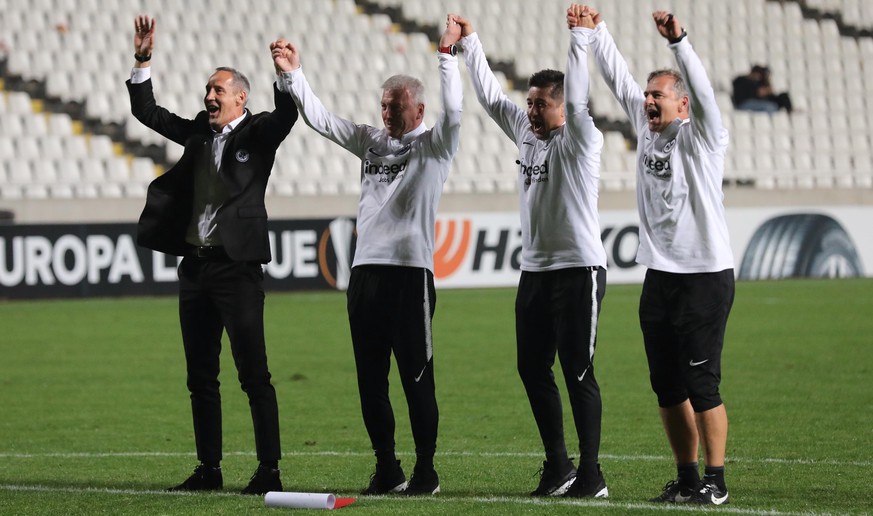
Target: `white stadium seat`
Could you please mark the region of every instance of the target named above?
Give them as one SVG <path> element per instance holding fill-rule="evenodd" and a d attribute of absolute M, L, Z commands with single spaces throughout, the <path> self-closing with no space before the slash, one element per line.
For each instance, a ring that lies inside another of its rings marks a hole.
<path fill-rule="evenodd" d="M 873 89 L 873 37 L 842 37 L 833 19 L 807 20 L 797 2 L 746 0 L 731 3 L 678 0 L 671 5 L 695 31 L 695 46 L 707 67 L 726 126 L 731 130 L 733 165 L 746 165 L 736 154 L 769 155 L 752 161 L 778 166 L 784 154 L 798 152 L 799 167 L 781 172 L 802 175 L 809 154 L 822 155 L 815 167 L 869 164 L 873 109 L 867 93 Z M 327 107 L 356 121 L 379 126 L 379 85 L 389 74 L 401 72 L 421 77 L 429 90 L 426 122 L 431 125 L 438 105 L 437 72 L 430 36 L 398 33 L 387 15 L 360 13 L 354 0 L 295 0 L 291 2 L 251 2 L 242 13 L 230 1 L 190 1 L 156 0 L 151 8 L 158 15 L 160 59 L 152 63 L 157 102 L 189 118 L 201 108 L 204 83 L 214 66 L 228 64 L 238 67 L 252 79 L 251 108 L 270 109 L 274 76 L 266 44 L 281 34 L 301 45 L 308 77 Z M 122 125 L 125 136 L 141 143 L 161 145 L 169 162 L 181 156 L 182 148 L 143 126 L 131 117 L 125 84 L 134 61 L 127 52 L 132 15 L 141 8 L 137 0 L 105 3 L 98 0 L 36 0 L 28 2 L 1 1 L 4 39 L 11 44 L 7 67 L 27 79 L 44 80 L 48 95 L 84 103 L 86 117 Z M 375 0 L 378 5 L 393 6 L 418 23 L 440 26 L 448 9 L 463 12 L 477 23 L 489 59 L 514 62 L 522 82 L 529 74 L 544 67 L 565 68 L 567 39 L 561 20 L 567 4 L 558 0 L 479 0 L 475 1 Z M 64 114 L 46 115 L 26 92 L 0 91 L 0 160 L 44 158 L 72 162 L 90 157 L 118 164 L 115 144 L 105 136 L 79 134 L 83 127 Z M 498 179 L 517 153 L 515 147 L 482 111 L 462 70 L 465 98 L 461 146 L 448 190 L 466 192 L 508 191 L 515 183 Z M 276 195 L 316 195 L 354 189 L 347 179 L 323 189 L 293 182 L 300 177 L 300 160 L 329 163 L 355 163 L 355 158 L 300 123 L 279 150 L 272 188 Z M 656 1 L 610 2 L 600 6 L 609 25 L 639 82 L 652 68 L 672 65 L 671 56 L 659 45 L 641 8 L 655 8 Z M 771 64 L 778 89 L 788 91 L 798 109 L 793 113 L 755 114 L 733 110 L 730 101 L 730 79 L 757 62 Z M 604 172 L 634 173 L 635 156 L 619 133 L 607 131 L 602 162 Z M 590 103 L 596 116 L 621 122 L 627 118 L 593 66 Z M 823 6 L 862 27 L 873 25 L 873 11 L 865 0 L 813 0 L 809 6 Z M 154 176 L 154 165 L 124 156 L 133 181 L 142 187 Z M 631 189 L 635 180 L 603 173 L 603 188 Z M 105 194 L 100 188 L 83 188 L 70 192 L 48 189 L 48 196 Z M 55 20 L 62 15 L 68 22 L 66 33 L 55 30 Z M 797 181 L 781 178 L 781 185 L 810 185 L 808 178 Z M 524 107 L 524 93 L 509 92 L 512 100 Z M 741 16 L 744 23 L 721 23 L 727 15 Z M 106 195 L 128 195 L 127 188 L 105 190 Z M 9 195 L 28 195 L 28 191 L 11 189 Z M 824 126 L 833 137 L 819 137 Z M 530 44 L 528 34 L 536 34 L 536 45 Z M 466 172 L 474 162 L 475 176 Z M 70 59 L 56 58 L 62 50 Z"/>

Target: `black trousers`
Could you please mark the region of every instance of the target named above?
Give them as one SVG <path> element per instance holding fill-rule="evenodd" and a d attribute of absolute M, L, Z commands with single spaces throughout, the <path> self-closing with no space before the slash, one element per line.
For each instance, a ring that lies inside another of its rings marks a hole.
<path fill-rule="evenodd" d="M 580 448 L 580 465 L 597 463 L 599 454 L 602 408 L 600 391 L 595 376 L 593 360 L 596 341 L 597 323 L 606 286 L 606 271 L 600 267 L 584 267 L 541 272 L 522 271 L 516 301 L 517 368 L 527 393 L 533 414 L 544 446 L 547 460 L 562 462 L 567 460 L 561 399 L 552 368 L 557 354 L 559 358 L 572 410 Z"/>
<path fill-rule="evenodd" d="M 431 323 L 435 311 L 436 299 L 432 273 L 426 269 L 409 267 L 364 265 L 353 268 L 347 293 L 347 304 L 363 419 L 377 458 L 393 457 L 395 446 L 395 419 L 389 396 L 388 377 L 392 350 L 396 360 L 408 407 L 412 433 L 418 457 L 431 457 L 435 454 L 439 415 L 435 392 L 432 353 Z"/>
<path fill-rule="evenodd" d="M 263 319 L 264 307 L 263 272 L 261 264 L 249 262 L 235 262 L 228 259 L 207 260 L 186 256 L 179 267 L 180 292 L 179 311 L 187 368 L 187 385 L 190 390 L 197 455 L 202 462 L 219 462 L 222 457 L 222 434 L 221 403 L 218 377 L 219 373 L 222 331 L 226 329 L 241 388 L 248 396 L 253 423 L 257 456 L 260 461 L 275 461 L 281 458 L 277 400 L 267 363 Z"/>

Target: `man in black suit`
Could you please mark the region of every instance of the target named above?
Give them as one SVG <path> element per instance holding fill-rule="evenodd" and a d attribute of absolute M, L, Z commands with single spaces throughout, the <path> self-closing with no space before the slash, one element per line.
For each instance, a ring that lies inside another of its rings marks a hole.
<path fill-rule="evenodd" d="M 277 401 L 267 363 L 263 321 L 264 298 L 262 265 L 271 259 L 264 199 L 268 180 L 278 146 L 288 134 L 299 115 L 291 96 L 274 85 L 275 111 L 253 114 L 245 108 L 249 92 L 248 79 L 233 68 L 218 68 L 209 78 L 204 99 L 205 108 L 192 120 L 182 118 L 155 104 L 149 70 L 155 37 L 155 20 L 141 15 L 135 19 L 135 65 L 128 84 L 133 115 L 145 125 L 186 148 L 178 163 L 149 186 L 146 204 L 139 221 L 137 242 L 144 247 L 184 258 L 179 267 L 179 311 L 187 368 L 187 384 L 191 397 L 197 455 L 200 463 L 189 478 L 169 490 L 217 490 L 223 487 L 220 463 L 222 456 L 221 406 L 218 380 L 222 330 L 227 331 L 241 387 L 249 397 L 259 466 L 242 494 L 258 494 L 282 490 L 279 470 L 280 444 Z"/>

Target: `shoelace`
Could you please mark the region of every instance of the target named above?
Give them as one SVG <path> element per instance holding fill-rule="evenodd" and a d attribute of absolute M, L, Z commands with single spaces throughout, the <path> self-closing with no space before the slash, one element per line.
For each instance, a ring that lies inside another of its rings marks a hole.
<path fill-rule="evenodd" d="M 704 483 L 698 492 L 703 495 L 717 492 L 718 491 L 718 487 L 713 483 Z"/>

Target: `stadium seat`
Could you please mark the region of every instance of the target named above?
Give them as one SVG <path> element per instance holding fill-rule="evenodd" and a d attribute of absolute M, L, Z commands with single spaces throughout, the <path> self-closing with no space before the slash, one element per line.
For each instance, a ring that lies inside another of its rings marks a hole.
<path fill-rule="evenodd" d="M 96 158 L 109 158 L 115 155 L 113 143 L 110 137 L 105 135 L 94 135 L 89 138 L 88 144 L 89 148 L 89 156 Z"/>
<path fill-rule="evenodd" d="M 873 104 L 866 98 L 873 85 L 873 38 L 842 36 L 834 19 L 806 19 L 799 3 L 750 0 L 728 3 L 679 0 L 670 6 L 693 28 L 692 41 L 705 63 L 732 140 L 731 151 L 775 154 L 791 151 L 826 153 L 834 165 L 844 153 L 852 164 L 870 163 L 869 137 Z M 251 109 L 270 109 L 272 74 L 265 43 L 281 34 L 301 45 L 310 81 L 329 109 L 358 121 L 378 125 L 378 88 L 388 73 L 403 72 L 422 77 L 428 89 L 426 120 L 431 126 L 438 95 L 432 36 L 399 33 L 386 14 L 362 14 L 353 0 L 251 3 L 241 13 L 228 2 L 156 0 L 153 7 L 159 22 L 161 59 L 154 62 L 157 101 L 187 117 L 200 109 L 203 86 L 214 65 L 236 65 L 252 79 Z M 0 1 L 5 37 L 12 49 L 7 64 L 11 72 L 44 81 L 49 95 L 84 103 L 87 117 L 124 126 L 124 135 L 139 143 L 163 146 L 167 161 L 177 160 L 183 149 L 137 123 L 131 116 L 124 82 L 133 64 L 128 48 L 130 19 L 140 6 L 131 0 L 109 5 L 95 0 L 37 0 L 25 3 Z M 440 26 L 447 9 L 465 13 L 480 31 L 489 58 L 513 62 L 522 79 L 543 67 L 565 68 L 567 40 L 561 21 L 566 5 L 561 1 L 484 0 L 478 1 L 376 0 L 376 4 L 395 7 L 417 23 Z M 41 153 L 60 148 L 68 159 L 115 156 L 115 146 L 81 136 L 68 115 L 42 115 L 26 93 L 9 91 L 0 96 L 0 160 L 10 159 L 10 144 L 22 136 L 36 139 Z M 639 3 L 615 2 L 599 6 L 640 84 L 651 67 L 673 66 L 672 57 L 658 44 Z M 478 161 L 477 172 L 499 173 L 516 150 L 479 106 L 465 77 L 465 102 L 459 163 Z M 790 93 L 798 109 L 790 116 L 784 112 L 761 116 L 731 109 L 729 92 L 731 78 L 758 61 L 772 65 L 775 84 Z M 291 165 L 277 165 L 275 178 L 299 176 L 299 159 L 333 161 L 333 155 L 353 163 L 354 157 L 301 125 L 281 146 L 276 159 Z M 808 3 L 842 15 L 842 19 L 869 28 L 873 12 L 864 0 L 818 0 Z M 633 171 L 634 155 L 618 133 L 605 132 L 604 171 Z M 625 115 L 596 71 L 591 79 L 591 106 L 596 116 L 623 122 Z M 470 191 L 502 191 L 496 175 L 475 175 Z M 285 183 L 287 195 L 311 194 L 311 188 Z M 834 138 L 807 138 L 802 135 L 820 134 L 824 123 Z M 537 45 L 526 45 L 520 34 L 537 33 Z M 720 23 L 729 14 L 742 17 L 744 23 Z M 604 189 L 632 183 L 604 179 Z M 67 31 L 55 30 L 57 18 L 67 19 Z M 510 91 L 513 101 L 524 106 L 524 94 Z M 23 156 L 33 155 L 33 145 L 24 142 Z M 234 40 L 233 50 L 221 44 L 222 38 Z M 70 59 L 56 59 L 61 50 L 71 55 Z M 190 16 L 190 12 L 210 12 L 209 16 Z M 14 158 L 22 155 L 13 145 Z"/>
<path fill-rule="evenodd" d="M 20 158 L 15 158 L 8 161 L 7 166 L 6 181 L 12 185 L 23 185 L 30 184 L 33 180 L 33 176 L 31 163 L 29 160 Z"/>
<path fill-rule="evenodd" d="M 0 133 L 0 163 L 2 163 L 9 159 L 14 158 L 16 154 L 14 144 L 13 138 Z"/>
<path fill-rule="evenodd" d="M 32 159 L 40 157 L 41 151 L 39 144 L 40 139 L 37 137 L 29 136 L 25 133 L 16 138 L 16 155 L 21 158 Z"/>
<path fill-rule="evenodd" d="M 132 181 L 145 184 L 149 183 L 157 176 L 154 164 L 152 160 L 147 158 L 134 158 L 131 162 L 130 174 Z"/>
<path fill-rule="evenodd" d="M 127 158 L 114 156 L 111 156 L 103 158 L 106 175 L 107 180 L 114 183 L 123 184 L 131 181 L 131 174 L 130 165 Z"/>
<path fill-rule="evenodd" d="M 55 161 L 50 159 L 38 159 L 32 163 L 32 181 L 37 184 L 48 185 L 55 184 L 58 180 L 58 174 Z"/>

